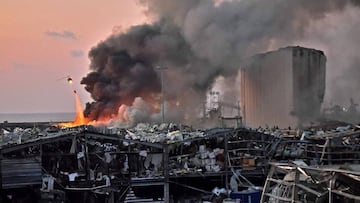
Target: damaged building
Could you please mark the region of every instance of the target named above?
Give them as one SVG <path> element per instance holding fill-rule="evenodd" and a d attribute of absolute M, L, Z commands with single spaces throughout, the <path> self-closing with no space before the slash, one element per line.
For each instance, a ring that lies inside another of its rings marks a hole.
<path fill-rule="evenodd" d="M 31 128 L 24 129 L 20 128 L 9 129 L 3 134 L 0 147 L 0 167 L 1 173 L 0 177 L 2 200 L 13 202 L 32 202 L 39 200 L 46 202 L 133 202 L 129 200 L 129 193 L 139 201 L 156 202 L 180 202 L 185 198 L 211 198 L 212 194 L 211 190 L 216 187 L 225 187 L 229 181 L 229 178 L 235 170 L 242 170 L 243 175 L 250 178 L 262 180 L 267 174 L 269 155 L 274 136 L 263 132 L 241 128 L 234 129 L 230 128 L 194 129 L 188 126 L 172 124 L 140 124 L 133 128 L 114 128 L 87 126 L 81 126 L 69 128 L 59 128 L 52 126 L 45 129 Z"/>
<path fill-rule="evenodd" d="M 246 125 L 255 127 L 262 126 L 278 126 L 284 128 L 290 126 L 295 127 L 319 117 L 322 104 L 325 92 L 326 57 L 322 51 L 297 46 L 282 48 L 278 50 L 256 55 L 251 58 L 244 63 L 241 70 L 241 101 L 244 121 Z"/>
<path fill-rule="evenodd" d="M 275 163 L 271 164 L 272 166 L 265 184 L 260 203 L 275 203 L 298 202 L 326 203 L 341 202 L 359 202 L 360 196 L 358 189 L 360 182 L 359 166 L 343 167 L 325 166 L 317 167 L 309 166 L 299 161 L 291 164 Z"/>
<path fill-rule="evenodd" d="M 293 180 L 283 179 L 286 175 L 281 168 L 279 176 L 274 173 L 273 162 L 280 162 L 281 167 L 289 169 L 288 163 L 301 163 L 303 168 L 293 167 L 290 172 L 306 170 L 310 167 L 354 167 L 359 163 L 360 152 L 359 141 L 359 126 L 342 126 L 308 130 L 303 130 L 268 128 L 222 128 L 196 129 L 189 126 L 171 123 L 154 124 L 139 123 L 136 127 L 130 128 L 100 126 L 96 127 L 88 125 L 66 128 L 60 128 L 52 126 L 42 129 L 36 127 L 30 128 L 2 128 L 0 151 L 0 184 L 1 198 L 6 202 L 33 202 L 37 199 L 41 202 L 149 202 L 183 202 L 187 199 L 197 202 L 218 199 L 222 191 L 232 191 L 230 196 L 234 197 L 242 193 L 249 183 L 243 179 L 262 186 L 268 175 L 267 183 L 264 185 L 263 202 L 274 202 L 270 199 L 292 200 L 290 193 L 283 194 L 282 190 L 291 191 Z M 328 196 L 328 184 L 308 183 L 302 177 L 298 181 L 310 188 L 300 194 L 310 202 L 317 198 Z M 249 193 L 247 197 L 260 200 L 261 190 L 249 190 L 255 197 Z M 357 168 L 351 168 L 350 174 L 357 174 Z M 354 189 L 358 183 L 357 178 L 352 180 Z M 321 171 L 316 176 L 325 180 Z M 349 190 L 348 194 L 359 195 Z M 314 192 L 320 186 L 322 191 Z M 337 175 L 333 179 L 341 181 Z M 336 186 L 333 191 L 342 189 Z M 333 197 L 339 199 L 343 197 Z"/>

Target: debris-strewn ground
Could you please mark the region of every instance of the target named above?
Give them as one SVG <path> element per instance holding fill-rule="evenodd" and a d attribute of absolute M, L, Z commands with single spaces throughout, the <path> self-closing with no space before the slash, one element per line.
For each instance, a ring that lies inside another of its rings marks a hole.
<path fill-rule="evenodd" d="M 41 193 L 43 199 L 93 199 L 97 200 L 107 198 L 124 199 L 128 190 L 144 198 L 163 198 L 163 188 L 168 182 L 173 199 L 179 198 L 184 191 L 195 191 L 204 195 L 211 195 L 213 187 L 225 187 L 230 181 L 230 176 L 240 175 L 259 184 L 263 184 L 270 168 L 269 163 L 274 161 L 285 163 L 298 160 L 309 166 L 352 164 L 360 162 L 360 133 L 357 126 L 351 125 L 338 126 L 334 128 L 311 127 L 305 130 L 293 129 L 263 128 L 252 129 L 248 128 L 227 128 L 195 129 L 191 127 L 173 123 L 153 124 L 142 123 L 132 128 L 83 126 L 68 128 L 61 128 L 50 125 L 46 126 L 26 128 L 16 127 L 1 127 L 1 150 L 2 188 L 3 194 L 8 194 L 16 198 L 19 194 L 15 192 L 24 187 Z M 150 193 L 146 192 L 149 188 L 156 189 Z M 25 179 L 11 177 L 21 177 L 20 173 Z M 83 195 L 74 195 L 76 192 Z"/>

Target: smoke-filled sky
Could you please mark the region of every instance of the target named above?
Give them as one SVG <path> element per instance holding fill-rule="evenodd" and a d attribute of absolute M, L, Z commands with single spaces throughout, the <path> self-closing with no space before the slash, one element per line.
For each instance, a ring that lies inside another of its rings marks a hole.
<path fill-rule="evenodd" d="M 193 108 L 190 104 L 197 104 L 219 74 L 235 82 L 236 71 L 242 60 L 254 54 L 292 45 L 298 45 L 323 50 L 328 57 L 326 100 L 347 105 L 350 97 L 360 101 L 360 95 L 357 90 L 360 85 L 359 78 L 360 46 L 357 42 L 360 35 L 360 19 L 359 0 L 233 0 L 227 1 L 197 0 L 163 0 L 113 1 L 100 2 L 96 1 L 78 1 L 70 3 L 59 1 L 38 1 L 32 4 L 17 0 L 13 1 L 5 0 L 0 7 L 1 44 L 0 49 L 0 81 L 2 98 L 0 112 L 39 112 L 70 111 L 74 108 L 68 85 L 56 79 L 69 75 L 73 76 L 83 100 L 90 101 L 88 91 L 94 102 L 88 105 L 86 112 L 94 118 L 119 112 L 121 104 L 131 105 L 137 103 L 146 104 L 146 113 L 151 112 L 154 107 L 149 104 L 159 99 L 160 83 L 157 67 L 160 63 L 166 67 L 166 99 L 190 112 Z M 148 24 L 142 24 L 146 19 Z"/>
<path fill-rule="evenodd" d="M 73 94 L 73 89 L 77 89 L 83 103 L 90 100 L 90 96 L 80 84 L 80 80 L 89 72 L 89 64 L 88 53 L 91 47 L 111 34 L 132 25 L 144 22 L 146 18 L 143 14 L 139 5 L 134 0 L 109 0 L 105 1 L 89 0 L 64 1 L 60 0 L 38 0 L 34 1 L 22 0 L 0 0 L 0 7 L 0 113 L 47 112 L 75 112 L 75 104 Z M 74 82 L 71 87 L 66 83 L 66 79 L 58 80 L 68 75 L 72 75 Z"/>

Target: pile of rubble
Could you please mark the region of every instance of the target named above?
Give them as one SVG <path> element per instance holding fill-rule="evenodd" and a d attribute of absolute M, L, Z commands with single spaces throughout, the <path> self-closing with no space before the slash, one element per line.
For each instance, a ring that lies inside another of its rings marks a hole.
<path fill-rule="evenodd" d="M 195 153 L 182 155 L 175 155 L 171 157 L 169 162 L 170 170 L 170 174 L 177 175 L 192 174 L 197 174 L 205 172 L 219 172 L 224 170 L 224 164 L 225 160 L 224 149 L 218 148 L 213 148 L 215 149 L 208 148 L 204 145 L 200 145 L 198 149 Z"/>
<path fill-rule="evenodd" d="M 262 202 L 317 202 L 321 203 L 342 202 L 357 202 L 360 198 L 360 193 L 357 191 L 360 184 L 360 180 L 359 165 L 330 166 L 312 167 L 301 161 L 297 161 L 295 162 L 286 164 L 276 163 L 272 163 L 272 170 L 268 175 L 262 195 Z"/>
<path fill-rule="evenodd" d="M 177 125 L 173 123 L 163 123 L 159 125 L 155 124 L 152 125 L 148 123 L 139 123 L 135 128 L 126 129 L 126 133 L 125 138 L 128 139 L 137 140 L 145 142 L 158 143 L 172 143 L 188 139 L 200 137 L 205 137 L 205 131 L 201 130 L 194 130 L 190 127 L 182 125 Z"/>
<path fill-rule="evenodd" d="M 9 170 L 13 168 L 11 162 L 19 165 L 31 163 L 34 167 L 34 171 L 29 171 L 25 168 L 21 173 L 40 173 L 36 182 L 41 181 L 41 176 L 55 180 L 54 189 L 60 189 L 62 185 L 69 190 L 91 190 L 106 191 L 99 188 L 123 187 L 135 181 L 145 181 L 147 185 L 154 181 L 163 181 L 167 178 L 171 180 L 195 177 L 222 177 L 230 171 L 235 170 L 241 170 L 243 176 L 259 178 L 266 176 L 269 168 L 269 162 L 276 159 L 282 162 L 294 159 L 301 159 L 308 164 L 329 164 L 342 161 L 343 162 L 360 161 L 360 133 L 355 126 L 339 127 L 333 130 L 324 130 L 320 129 L 300 131 L 296 129 L 259 128 L 255 129 L 240 128 L 236 129 L 224 128 L 216 128 L 204 130 L 195 129 L 191 127 L 172 123 L 154 124 L 141 123 L 132 128 L 81 126 L 73 128 L 67 128 L 47 127 L 42 129 L 38 128 L 25 128 L 1 129 L 1 149 L 4 158 L 2 162 Z M 14 179 L 9 175 L 4 178 L 12 185 L 19 185 L 22 180 Z M 35 155 L 37 160 L 31 159 Z"/>
<path fill-rule="evenodd" d="M 55 126 L 48 126 L 50 127 L 42 128 L 36 127 L 30 128 L 26 128 L 16 127 L 12 129 L 8 129 L 4 128 L 0 129 L 0 146 L 8 146 L 30 142 L 35 142 L 41 139 L 45 139 L 53 137 L 66 135 L 79 133 L 85 129 L 81 127 L 67 128 L 65 128 L 61 129 Z"/>

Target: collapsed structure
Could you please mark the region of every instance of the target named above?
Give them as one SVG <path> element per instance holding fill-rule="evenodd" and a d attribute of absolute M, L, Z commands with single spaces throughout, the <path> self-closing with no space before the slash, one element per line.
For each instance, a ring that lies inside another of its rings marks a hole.
<path fill-rule="evenodd" d="M 290 126 L 295 127 L 319 117 L 322 104 L 325 92 L 325 81 L 326 57 L 322 51 L 297 46 L 295 47 L 288 47 L 262 54 L 256 55 L 248 60 L 243 66 L 241 70 L 241 99 L 244 122 L 247 125 L 255 127 L 262 126 L 279 126 L 284 128 Z"/>
<path fill-rule="evenodd" d="M 336 128 L 303 130 L 258 128 L 259 129 L 235 128 L 215 128 L 204 130 L 194 129 L 188 126 L 172 124 L 150 124 L 142 123 L 133 128 L 114 128 L 87 126 L 64 128 L 49 127 L 44 129 L 34 128 L 9 128 L 5 127 L 1 128 L 0 167 L 1 193 L 4 201 L 16 200 L 33 201 L 37 199 L 55 202 L 74 201 L 91 202 L 132 202 L 131 199 L 151 202 L 155 201 L 168 202 L 172 200 L 181 202 L 185 195 L 197 200 L 214 198 L 213 188 L 222 187 L 233 190 L 233 194 L 241 193 L 240 188 L 250 186 L 247 182 L 239 181 L 239 177 L 243 177 L 259 185 L 263 184 L 267 175 L 262 202 L 285 202 L 304 197 L 310 202 L 316 199 L 326 202 L 329 196 L 327 188 L 331 188 L 334 195 L 348 185 L 355 189 L 357 184 L 358 168 L 357 164 L 360 160 L 360 132 L 356 126 L 340 126 Z M 346 198 L 359 199 L 359 194 L 351 189 L 344 195 L 333 197 L 340 201 Z M 250 189 L 247 198 L 260 201 L 260 190 Z M 342 185 L 332 186 L 327 182 L 330 178 Z M 297 197 L 291 192 L 294 187 L 301 191 Z M 349 171 L 330 170 L 341 167 Z M 312 184 L 305 180 L 320 180 Z M 272 162 L 279 162 L 282 164 L 268 165 Z M 316 167 L 327 167 L 324 171 Z M 289 161 L 298 165 L 289 165 Z M 294 180 L 290 178 L 297 173 Z M 347 179 L 353 179 L 348 184 Z M 279 169 L 280 173 L 275 173 Z"/>
<path fill-rule="evenodd" d="M 300 47 L 287 47 L 280 50 L 254 56 L 246 62 L 241 70 L 241 105 L 232 105 L 221 101 L 209 113 L 209 117 L 221 120 L 221 128 L 199 129 L 184 125 L 171 123 L 152 124 L 139 122 L 135 127 L 127 128 L 116 126 L 97 126 L 85 125 L 61 128 L 46 124 L 42 129 L 29 126 L 21 128 L 5 123 L 0 129 L 0 174 L 1 198 L 5 201 L 25 199 L 24 201 L 33 201 L 38 199 L 54 202 L 76 201 L 87 202 L 168 202 L 172 200 L 179 203 L 185 199 L 184 194 L 197 201 L 210 200 L 218 201 L 216 196 L 222 195 L 251 202 L 297 202 L 302 198 L 310 202 L 340 201 L 350 199 L 360 200 L 359 194 L 354 190 L 358 183 L 358 167 L 346 167 L 350 171 L 330 170 L 344 164 L 357 164 L 360 160 L 360 132 L 357 126 L 347 125 L 332 129 L 321 128 L 308 130 L 291 128 L 287 126 L 299 126 L 319 116 L 325 90 L 325 71 L 326 57 L 322 51 Z M 238 114 L 234 117 L 225 117 L 218 112 L 220 105 L 236 109 Z M 260 199 L 261 189 L 254 187 L 248 179 L 260 185 L 265 183 L 261 201 Z M 225 121 L 236 121 L 236 128 L 225 128 Z M 241 126 L 242 120 L 240 109 L 246 126 L 263 126 L 256 129 Z M 324 170 L 316 168 L 323 165 L 330 166 Z M 270 128 L 267 126 L 280 126 L 281 130 L 277 127 Z M 344 195 L 344 188 L 350 188 Z M 335 181 L 338 185 L 333 185 L 331 181 Z M 351 180 L 348 185 L 344 180 Z"/>
<path fill-rule="evenodd" d="M 1 192 L 7 200 L 25 198 L 27 202 L 38 199 L 55 202 L 71 201 L 120 202 L 125 201 L 127 192 L 131 191 L 140 197 L 153 201 L 158 198 L 167 203 L 171 199 L 176 200 L 185 194 L 194 194 L 211 195 L 211 191 L 214 187 L 227 185 L 228 179 L 234 170 L 242 169 L 245 176 L 263 179 L 267 173 L 268 151 L 274 137 L 265 133 L 246 129 L 217 128 L 206 130 L 196 130 L 186 126 L 170 124 L 153 125 L 145 124 L 140 124 L 131 129 L 82 126 L 61 129 L 53 127 L 42 130 L 34 128 L 8 130 L 2 134 L 0 167 L 1 173 Z M 28 195 L 23 196 L 18 190 L 24 190 Z"/>
<path fill-rule="evenodd" d="M 301 163 L 295 164 L 289 164 L 273 163 L 267 179 L 260 203 L 267 203 L 306 202 L 326 203 L 339 202 L 358 202 L 360 199 L 360 194 L 358 190 L 358 187 L 360 183 L 359 165 L 345 168 L 330 166 L 324 166 L 320 167 L 308 166 Z"/>

